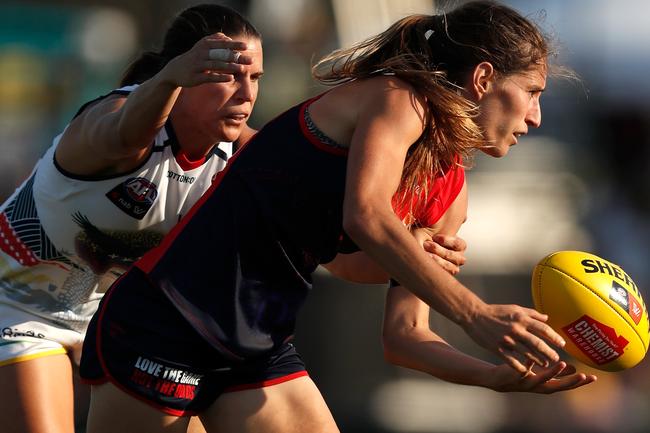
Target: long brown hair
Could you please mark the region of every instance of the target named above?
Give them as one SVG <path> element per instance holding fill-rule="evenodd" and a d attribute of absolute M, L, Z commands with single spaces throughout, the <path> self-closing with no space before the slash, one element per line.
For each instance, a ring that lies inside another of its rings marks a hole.
<path fill-rule="evenodd" d="M 491 63 L 499 75 L 507 75 L 527 70 L 535 66 L 545 67 L 550 51 L 548 39 L 534 23 L 509 7 L 490 1 L 473 1 L 443 15 L 412 15 L 399 20 L 382 33 L 346 49 L 337 50 L 320 60 L 312 69 L 314 77 L 324 84 L 334 85 L 379 74 L 392 74 L 411 84 L 427 100 L 426 127 L 419 140 L 408 151 L 398 192 L 404 202 L 419 189 L 426 195 L 428 182 L 433 174 L 440 173 L 458 163 L 460 157 L 466 162 L 472 150 L 486 145 L 482 132 L 473 119 L 477 113 L 477 106 L 462 96 L 460 90 L 468 74 L 475 66 L 484 61 Z"/>

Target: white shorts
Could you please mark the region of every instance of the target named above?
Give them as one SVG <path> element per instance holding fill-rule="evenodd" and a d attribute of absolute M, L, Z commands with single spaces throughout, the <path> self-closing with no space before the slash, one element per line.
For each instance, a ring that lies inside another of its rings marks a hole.
<path fill-rule="evenodd" d="M 41 357 L 62 354 L 68 354 L 75 364 L 79 365 L 84 335 L 78 332 L 51 323 L 40 317 L 24 311 L 11 305 L 0 303 L 0 367 L 6 365 Z"/>

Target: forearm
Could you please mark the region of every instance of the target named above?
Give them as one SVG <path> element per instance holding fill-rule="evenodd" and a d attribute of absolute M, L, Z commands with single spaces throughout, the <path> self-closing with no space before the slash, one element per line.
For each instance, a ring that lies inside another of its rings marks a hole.
<path fill-rule="evenodd" d="M 485 306 L 484 302 L 472 292 L 461 284 L 447 272 L 431 260 L 393 213 L 374 209 L 372 212 L 357 212 L 355 218 L 347 221 L 346 231 L 361 248 L 386 271 L 419 298 L 440 313 L 462 326 L 470 323 L 475 314 Z"/>
<path fill-rule="evenodd" d="M 130 94 L 121 110 L 119 111 L 118 130 L 122 145 L 125 150 L 149 146 L 159 129 L 163 127 L 168 118 L 180 92 L 181 88 L 170 82 L 164 80 L 162 76 L 158 74 L 138 87 L 135 91 Z"/>
<path fill-rule="evenodd" d="M 487 386 L 486 378 L 495 366 L 489 363 L 473 357 L 459 351 L 447 343 L 441 338 L 429 330 L 413 328 L 402 332 L 392 332 L 388 335 L 384 335 L 384 355 L 386 360 L 391 363 L 403 367 L 418 370 L 443 380 L 454 383 L 478 386 Z"/>

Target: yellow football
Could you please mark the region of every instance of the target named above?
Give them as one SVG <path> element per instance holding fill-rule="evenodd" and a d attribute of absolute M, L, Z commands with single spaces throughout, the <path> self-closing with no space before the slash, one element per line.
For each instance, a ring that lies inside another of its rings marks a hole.
<path fill-rule="evenodd" d="M 548 255 L 535 266 L 532 278 L 532 294 L 535 308 L 548 316 L 548 324 L 566 340 L 565 350 L 579 361 L 598 369 L 608 371 L 618 371 L 632 367 L 640 362 L 647 352 L 650 339 L 650 324 L 647 310 L 638 287 L 630 277 L 621 267 L 592 254 L 578 251 L 560 251 Z"/>

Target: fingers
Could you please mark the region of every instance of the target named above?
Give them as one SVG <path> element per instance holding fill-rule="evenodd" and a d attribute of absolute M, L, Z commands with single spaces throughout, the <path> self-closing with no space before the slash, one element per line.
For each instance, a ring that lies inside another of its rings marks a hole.
<path fill-rule="evenodd" d="M 504 360 L 516 370 L 521 373 L 528 371 L 532 368 L 533 365 L 538 365 L 544 367 L 548 366 L 550 364 L 548 360 L 529 350 L 525 345 L 517 343 L 510 348 L 505 348 L 501 347 L 497 350 Z"/>
<path fill-rule="evenodd" d="M 535 310 L 516 306 L 506 306 L 504 311 L 508 311 L 506 315 L 509 328 L 500 339 L 499 346 L 499 352 L 509 364 L 521 372 L 521 370 L 512 359 L 513 355 L 509 352 L 515 353 L 518 358 L 519 364 L 526 364 L 529 360 L 543 367 L 558 362 L 560 358 L 558 354 L 549 344 L 554 344 L 562 348 L 564 341 L 549 325 L 530 316 L 531 311 L 536 314 Z"/>
<path fill-rule="evenodd" d="M 446 248 L 454 251 L 463 252 L 467 249 L 466 241 L 459 237 L 442 234 L 436 234 L 431 237 L 431 240 L 437 243 Z"/>
<path fill-rule="evenodd" d="M 561 348 L 566 344 L 565 340 L 545 322 L 549 316 L 544 315 L 533 309 L 521 307 L 521 311 L 515 315 L 520 317 L 519 321 L 523 326 L 525 331 L 516 338 L 517 342 L 523 343 L 526 347 L 534 356 L 528 359 L 542 359 L 550 361 L 552 363 L 559 361 L 559 356 L 556 351 L 547 344 L 547 342 Z M 547 366 L 549 362 L 540 363 L 536 361 L 540 366 Z M 518 349 L 519 352 L 525 354 L 525 350 Z"/>
<path fill-rule="evenodd" d="M 247 43 L 233 40 L 220 32 L 203 38 L 196 43 L 191 50 L 170 60 L 159 74 L 167 81 L 181 87 L 190 87 L 206 83 L 232 82 L 241 73 L 245 72 L 245 66 L 253 63 L 253 57 L 245 54 L 248 47 Z"/>
<path fill-rule="evenodd" d="M 203 42 L 208 53 L 208 59 L 220 61 L 226 63 L 231 63 L 247 65 L 252 64 L 252 57 L 243 54 L 242 52 L 247 50 L 248 46 L 245 42 L 232 40 L 232 39 L 222 34 L 218 34 L 211 37 L 204 38 Z"/>
<path fill-rule="evenodd" d="M 216 72 L 217 71 L 209 71 L 207 70 L 202 73 L 200 77 L 197 77 L 194 81 L 193 85 L 208 83 L 227 83 L 233 81 L 233 76 L 232 74 Z"/>
<path fill-rule="evenodd" d="M 529 333 L 526 339 L 521 339 L 524 341 L 519 341 L 511 348 L 530 360 L 543 367 L 545 367 L 552 363 L 558 362 L 560 358 L 557 352 L 550 347 L 545 341 L 533 334 Z"/>
<path fill-rule="evenodd" d="M 199 69 L 206 71 L 217 71 L 231 75 L 240 71 L 241 70 L 241 66 L 232 62 L 226 62 L 218 60 L 206 60 L 203 64 L 199 65 Z"/>
<path fill-rule="evenodd" d="M 227 63 L 238 63 L 238 59 L 240 58 L 241 54 L 240 52 L 227 48 L 213 48 L 208 50 L 208 58 L 212 60 L 216 60 Z"/>
<path fill-rule="evenodd" d="M 547 315 L 542 315 L 533 309 L 525 309 L 525 313 L 529 314 L 533 321 L 530 322 L 526 329 L 530 332 L 543 339 L 550 342 L 556 346 L 561 348 L 565 346 L 566 342 L 552 327 L 543 322 L 547 319 Z M 539 319 L 541 315 L 542 319 Z"/>
<path fill-rule="evenodd" d="M 542 370 L 533 375 L 522 379 L 525 384 L 531 391 L 549 394 L 557 392 L 571 390 L 591 383 L 597 380 L 596 375 L 587 375 L 583 373 L 573 373 L 569 374 L 565 371 L 568 367 L 565 362 L 560 362 L 550 367 Z"/>
<path fill-rule="evenodd" d="M 526 377 L 534 383 L 541 383 L 546 382 L 561 374 L 567 365 L 564 361 L 561 361 L 548 367 L 540 370 Z"/>
<path fill-rule="evenodd" d="M 429 253 L 430 257 L 441 267 L 446 271 L 452 275 L 457 275 L 460 271 L 460 267 L 453 263 L 432 253 Z"/>
<path fill-rule="evenodd" d="M 464 251 L 466 247 L 465 241 L 457 237 L 445 235 L 436 235 L 431 238 L 438 241 L 426 240 L 422 244 L 425 251 L 444 269 L 454 276 L 460 272 L 460 267 L 465 263 L 466 259 L 464 255 Z"/>
<path fill-rule="evenodd" d="M 228 82 L 233 80 L 234 75 L 242 71 L 244 65 L 252 64 L 252 57 L 243 55 L 241 51 L 246 50 L 247 46 L 244 42 L 233 41 L 229 39 L 205 39 L 206 46 L 202 48 L 202 52 L 207 54 L 202 54 L 201 57 L 203 61 L 196 67 L 206 75 L 204 82 Z"/>
<path fill-rule="evenodd" d="M 499 354 L 502 358 L 508 365 L 519 373 L 524 377 L 528 371 L 528 367 L 526 366 L 526 362 L 520 354 L 512 350 L 501 348 L 497 348 Z"/>
<path fill-rule="evenodd" d="M 431 241 L 425 241 L 423 244 L 423 248 L 429 253 L 434 256 L 437 256 L 450 262 L 457 266 L 460 266 L 464 264 L 466 260 L 463 251 L 458 251 Z"/>
<path fill-rule="evenodd" d="M 568 365 L 563 369 L 559 375 L 560 376 L 564 376 L 571 375 L 577 372 L 576 367 L 570 364 L 566 364 Z"/>
<path fill-rule="evenodd" d="M 234 50 L 242 51 L 247 49 L 247 43 L 240 41 L 236 41 L 222 33 L 217 33 L 213 35 L 209 36 L 202 39 L 213 45 L 211 48 L 226 48 Z"/>

